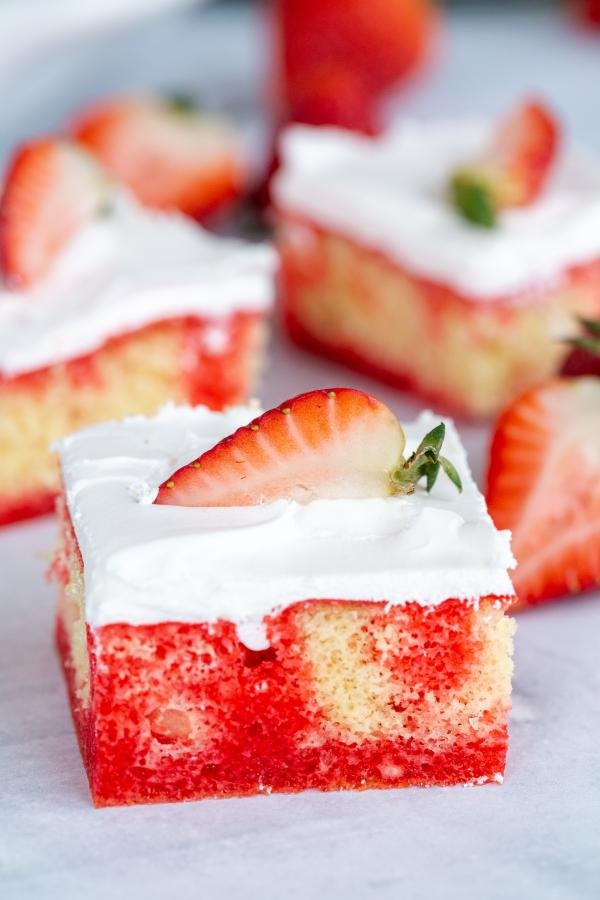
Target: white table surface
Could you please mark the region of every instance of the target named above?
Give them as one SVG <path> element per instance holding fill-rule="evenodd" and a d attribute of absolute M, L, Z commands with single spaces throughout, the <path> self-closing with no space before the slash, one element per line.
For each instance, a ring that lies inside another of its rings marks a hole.
<path fill-rule="evenodd" d="M 52 51 L 57 45 L 63 53 L 69 42 L 96 35 L 100 31 L 109 32 L 181 5 L 200 0 L 93 0 L 89 2 L 76 0 L 2 0 L 0 7 L 0 73 L 5 77 L 9 77 L 14 68 L 22 64 L 29 68 L 41 54 Z"/>
<path fill-rule="evenodd" d="M 0 535 L 0 894 L 6 898 L 110 900 L 149 898 L 329 898 L 424 898 L 545 898 L 598 898 L 600 894 L 600 595 L 590 595 L 520 616 L 516 643 L 515 702 L 507 776 L 504 786 L 282 796 L 96 811 L 91 805 L 52 641 L 55 590 L 43 581 L 46 555 L 54 540 L 54 524 L 48 519 L 7 529 Z M 405 107 L 419 114 L 500 108 L 525 87 L 543 88 L 559 103 L 576 133 L 600 146 L 600 122 L 595 85 L 600 84 L 600 42 L 562 32 L 562 26 L 541 15 L 457 14 L 451 28 L 453 44 L 430 79 L 413 88 Z M 194 86 L 212 65 L 211 90 L 243 113 L 259 92 L 247 80 L 260 64 L 256 27 L 241 10 L 233 16 L 216 9 L 205 14 L 142 29 L 128 39 L 118 37 L 97 56 L 82 48 L 55 67 L 49 84 L 36 72 L 23 79 L 21 99 L 3 114 L 1 141 L 30 131 L 37 115 L 40 127 L 53 125 L 76 103 L 105 89 L 142 84 L 182 84 L 187 70 Z M 267 405 L 311 387 L 347 384 L 374 390 L 404 418 L 413 417 L 418 404 L 370 381 L 297 351 L 276 337 L 262 394 Z M 477 476 L 481 474 L 488 435 L 484 427 L 460 426 Z M 230 70 L 235 56 L 240 89 Z M 217 53 L 215 38 L 225 41 Z"/>

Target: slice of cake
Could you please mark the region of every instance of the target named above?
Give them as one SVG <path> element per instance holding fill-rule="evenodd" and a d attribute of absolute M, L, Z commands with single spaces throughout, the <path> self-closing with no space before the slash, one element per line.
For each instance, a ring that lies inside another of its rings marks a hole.
<path fill-rule="evenodd" d="M 505 613 L 513 598 L 509 534 L 495 530 L 471 476 L 455 428 L 427 412 L 403 431 L 392 412 L 373 398 L 349 388 L 307 393 L 255 419 L 256 409 L 240 406 L 218 414 L 205 408 L 167 407 L 156 416 L 103 424 L 65 439 L 60 447 L 65 492 L 59 502 L 63 538 L 52 569 L 60 584 L 58 637 L 77 733 L 96 806 L 302 790 L 469 784 L 502 781 L 506 757 L 513 623 Z"/>
<path fill-rule="evenodd" d="M 32 142 L 19 152 L 8 175 L 0 208 L 0 255 L 4 285 L 0 295 L 0 524 L 50 510 L 59 487 L 58 467 L 48 448 L 54 439 L 96 421 L 132 413 L 150 413 L 169 400 L 219 407 L 245 400 L 254 383 L 265 337 L 264 319 L 272 301 L 273 254 L 270 249 L 212 237 L 184 216 L 147 210 L 111 182 L 91 157 L 71 143 L 50 138 Z"/>
<path fill-rule="evenodd" d="M 499 410 L 523 390 L 558 370 L 565 352 L 556 339 L 573 332 L 573 312 L 593 317 L 600 314 L 600 166 L 575 149 L 560 150 L 556 123 L 541 105 L 529 102 L 498 128 L 472 121 L 412 123 L 375 140 L 332 129 L 290 128 L 282 140 L 283 165 L 272 187 L 279 225 L 282 303 L 290 334 L 301 344 L 398 385 L 411 388 L 464 415 L 486 416 Z"/>

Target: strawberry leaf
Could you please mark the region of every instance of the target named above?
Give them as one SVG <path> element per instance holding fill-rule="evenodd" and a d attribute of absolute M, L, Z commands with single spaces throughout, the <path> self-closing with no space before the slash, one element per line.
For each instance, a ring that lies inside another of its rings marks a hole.
<path fill-rule="evenodd" d="M 466 172 L 459 173 L 453 178 L 451 188 L 452 197 L 455 207 L 467 220 L 476 225 L 490 229 L 495 227 L 497 223 L 496 212 L 491 192 L 485 184 L 473 178 L 472 180 Z"/>
<path fill-rule="evenodd" d="M 445 437 L 445 424 L 442 422 L 429 432 L 420 443 L 413 456 L 418 457 L 422 454 L 432 454 L 434 458 L 437 458 Z"/>
<path fill-rule="evenodd" d="M 423 476 L 426 480 L 426 491 L 430 492 L 436 481 L 441 467 L 448 477 L 458 490 L 462 492 L 462 483 L 459 475 L 453 464 L 446 457 L 439 456 L 445 437 L 445 426 L 443 422 L 426 434 L 416 449 L 401 465 L 392 477 L 397 492 L 406 494 L 413 493 L 417 484 Z"/>
<path fill-rule="evenodd" d="M 425 474 L 426 478 L 426 489 L 428 493 L 431 491 L 437 479 L 439 472 L 440 466 L 436 464 L 432 464 L 428 466 Z"/>

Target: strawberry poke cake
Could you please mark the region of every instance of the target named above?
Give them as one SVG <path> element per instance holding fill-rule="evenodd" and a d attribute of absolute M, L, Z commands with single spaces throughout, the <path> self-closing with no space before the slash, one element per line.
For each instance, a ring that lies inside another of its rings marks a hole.
<path fill-rule="evenodd" d="M 117 97 L 100 102 L 80 114 L 71 126 L 71 132 L 75 140 L 87 148 L 115 178 L 125 184 L 141 203 L 153 208 L 176 210 L 203 220 L 241 197 L 247 187 L 249 168 L 240 135 L 226 118 L 199 109 L 186 97 L 149 97 Z"/>
<path fill-rule="evenodd" d="M 94 802 L 98 806 L 314 789 L 330 790 L 502 782 L 506 758 L 513 623 L 506 613 L 513 598 L 509 533 L 496 531 L 472 479 L 455 428 L 427 412 L 403 430 L 393 413 L 379 401 L 354 389 L 314 390 L 263 414 L 245 405 L 222 412 L 170 405 L 151 418 L 135 417 L 120 423 L 103 423 L 62 440 L 60 447 L 64 491 L 58 502 L 63 537 L 52 567 L 60 586 L 57 632 L 74 720 Z"/>
<path fill-rule="evenodd" d="M 49 137 L 34 141 L 18 151 L 7 177 L 0 205 L 0 260 L 3 282 L 0 299 L 0 524 L 51 510 L 59 485 L 58 466 L 48 447 L 54 439 L 99 420 L 153 411 L 169 400 L 219 407 L 246 399 L 260 361 L 265 332 L 264 317 L 272 302 L 273 255 L 271 249 L 213 237 L 185 216 L 146 209 L 111 180 L 89 154 L 71 142 Z"/>
<path fill-rule="evenodd" d="M 555 338 L 572 332 L 573 312 L 595 318 L 600 312 L 600 165 L 579 149 L 560 146 L 558 125 L 544 105 L 530 101 L 497 126 L 470 120 L 409 123 L 375 140 L 340 130 L 292 126 L 282 138 L 282 165 L 272 189 L 278 222 L 282 301 L 289 332 L 299 343 L 403 387 L 409 387 L 464 415 L 485 416 L 498 411 L 523 390 L 559 370 L 565 351 Z"/>

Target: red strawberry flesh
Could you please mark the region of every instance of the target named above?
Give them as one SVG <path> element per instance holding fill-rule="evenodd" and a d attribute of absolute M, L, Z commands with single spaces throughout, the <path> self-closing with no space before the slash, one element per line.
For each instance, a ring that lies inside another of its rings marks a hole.
<path fill-rule="evenodd" d="M 72 130 L 76 138 L 101 160 L 103 164 L 115 177 L 124 182 L 142 203 L 153 208 L 176 209 L 191 215 L 204 215 L 240 194 L 243 186 L 244 174 L 236 137 L 228 124 L 220 119 L 199 113 L 189 104 L 158 98 L 118 98 L 93 107 L 75 122 Z"/>
<path fill-rule="evenodd" d="M 270 502 L 282 498 L 304 502 L 317 498 L 344 498 L 384 496 L 393 492 L 391 476 L 401 460 L 404 447 L 404 434 L 398 421 L 389 408 L 372 397 L 357 390 L 342 388 L 333 390 L 318 390 L 301 395 L 266 413 L 223 440 L 192 463 L 178 470 L 161 487 L 155 502 L 159 504 L 194 506 L 239 506 Z"/>
<path fill-rule="evenodd" d="M 555 597 L 592 588 L 600 583 L 600 379 L 596 378 L 554 379 L 527 393 L 501 416 L 492 441 L 487 493 L 489 509 L 497 527 L 509 529 L 513 532 L 513 550 L 518 562 L 514 583 L 521 603 L 527 605 Z"/>
<path fill-rule="evenodd" d="M 507 178 L 506 195 L 503 199 L 503 206 L 514 206 L 527 205 L 537 197 L 543 185 L 556 154 L 559 139 L 558 126 L 552 112 L 541 102 L 529 101 L 513 113 L 501 127 L 492 154 L 498 166 L 504 169 Z"/>
<path fill-rule="evenodd" d="M 464 216 L 476 224 L 488 227 L 494 227 L 498 212 L 505 209 L 525 206 L 533 202 L 540 194 L 556 156 L 559 140 L 559 127 L 551 111 L 543 104 L 537 101 L 528 101 L 515 110 L 500 126 L 489 149 L 481 158 L 463 166 L 454 173 L 452 180 L 452 194 L 455 205 Z"/>
<path fill-rule="evenodd" d="M 10 166 L 0 204 L 0 257 L 5 283 L 12 287 L 27 287 L 43 277 L 51 268 L 56 258 L 76 232 L 101 209 L 106 200 L 107 182 L 105 175 L 93 158 L 75 144 L 58 138 L 49 137 L 32 141 L 18 150 Z"/>

